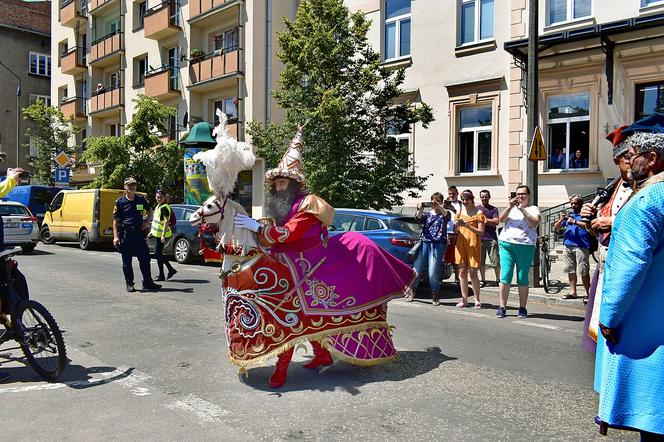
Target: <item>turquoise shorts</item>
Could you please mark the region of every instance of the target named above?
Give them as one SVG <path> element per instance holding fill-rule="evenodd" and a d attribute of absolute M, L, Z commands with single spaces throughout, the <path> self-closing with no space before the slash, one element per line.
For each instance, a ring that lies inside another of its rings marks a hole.
<path fill-rule="evenodd" d="M 528 277 L 536 247 L 533 245 L 516 244 L 503 241 L 499 241 L 500 253 L 500 263 L 501 271 L 500 282 L 507 285 L 511 284 L 515 265 L 517 269 L 517 284 L 520 286 L 529 286 L 529 281 Z"/>

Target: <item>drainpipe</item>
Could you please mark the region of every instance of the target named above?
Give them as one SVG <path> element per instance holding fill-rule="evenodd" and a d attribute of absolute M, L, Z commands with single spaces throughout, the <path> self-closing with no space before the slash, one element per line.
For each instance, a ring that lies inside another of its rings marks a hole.
<path fill-rule="evenodd" d="M 271 63 L 272 55 L 271 57 L 272 43 L 272 21 L 271 17 L 272 9 L 272 0 L 266 0 L 266 52 L 265 61 L 266 65 L 265 72 L 265 126 L 271 120 L 271 98 L 270 94 L 271 78 L 272 69 L 271 68 Z"/>

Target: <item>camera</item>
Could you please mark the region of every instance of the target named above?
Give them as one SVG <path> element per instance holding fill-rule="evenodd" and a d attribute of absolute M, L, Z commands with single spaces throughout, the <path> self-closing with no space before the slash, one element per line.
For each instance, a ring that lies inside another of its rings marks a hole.
<path fill-rule="evenodd" d="M 516 198 L 516 192 L 511 192 L 510 195 L 510 200 Z"/>

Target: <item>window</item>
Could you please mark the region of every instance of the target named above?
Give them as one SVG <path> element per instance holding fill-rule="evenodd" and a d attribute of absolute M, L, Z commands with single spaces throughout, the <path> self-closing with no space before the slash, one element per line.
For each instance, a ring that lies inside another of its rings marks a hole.
<path fill-rule="evenodd" d="M 566 22 L 582 18 L 591 16 L 591 0 L 547 0 L 547 25 L 551 25 L 559 23 Z"/>
<path fill-rule="evenodd" d="M 112 136 L 116 136 L 114 137 L 120 136 L 120 125 L 118 124 L 110 124 L 109 126 L 108 124 L 109 135 Z"/>
<path fill-rule="evenodd" d="M 487 171 L 491 170 L 492 158 L 492 106 L 484 106 L 482 107 L 473 107 L 461 108 L 459 112 L 457 169 L 459 173 L 471 173 L 479 171 Z"/>
<path fill-rule="evenodd" d="M 38 146 L 36 141 L 36 137 L 31 136 L 29 139 L 29 156 L 34 158 L 39 156 L 39 146 Z"/>
<path fill-rule="evenodd" d="M 385 0 L 384 50 L 384 59 L 389 60 L 408 56 L 411 52 L 411 0 Z"/>
<path fill-rule="evenodd" d="M 47 55 L 30 52 L 29 57 L 29 73 L 37 75 L 47 76 L 50 77 L 51 73 L 51 57 Z"/>
<path fill-rule="evenodd" d="M 403 157 L 401 164 L 401 168 L 404 170 L 409 170 L 409 162 L 414 162 L 411 157 L 410 140 L 410 131 L 409 126 L 397 127 L 393 124 L 387 124 L 387 136 L 395 139 L 398 145 L 404 149 L 404 152 L 407 152 L 407 156 Z"/>
<path fill-rule="evenodd" d="M 353 219 L 353 215 L 349 214 L 342 214 L 339 213 L 335 214 L 332 226 L 328 229 L 331 231 L 349 231 Z"/>
<path fill-rule="evenodd" d="M 136 10 L 136 17 L 135 30 L 138 30 L 144 27 L 144 20 L 147 8 L 147 1 L 143 1 L 141 2 L 135 6 Z"/>
<path fill-rule="evenodd" d="M 179 47 L 174 47 L 169 49 L 167 54 L 169 69 L 169 88 L 173 90 L 179 90 L 179 63 L 180 59 L 179 54 Z"/>
<path fill-rule="evenodd" d="M 351 225 L 350 223 L 349 231 L 363 231 L 364 229 L 364 223 L 366 218 L 361 216 L 355 216 L 353 219 Z"/>
<path fill-rule="evenodd" d="M 549 147 L 549 154 L 548 169 L 583 169 L 588 168 L 589 149 L 590 139 L 589 135 L 590 125 L 589 109 L 590 105 L 590 94 L 575 94 L 551 97 L 547 101 L 548 116 L 547 127 L 547 139 Z"/>
<path fill-rule="evenodd" d="M 641 7 L 647 7 L 647 6 L 660 4 L 664 5 L 664 0 L 641 0 Z"/>
<path fill-rule="evenodd" d="M 49 208 L 50 211 L 54 211 L 57 210 L 62 206 L 64 197 L 64 193 L 60 192 L 62 193 L 58 193 L 52 201 Z"/>
<path fill-rule="evenodd" d="M 461 0 L 459 17 L 460 25 L 460 44 L 462 45 L 485 40 L 492 39 L 494 35 L 494 0 Z"/>
<path fill-rule="evenodd" d="M 225 52 L 229 52 L 238 49 L 238 28 L 233 28 L 220 33 L 213 37 L 213 50 L 218 51 L 222 50 Z"/>
<path fill-rule="evenodd" d="M 144 84 L 145 80 L 145 76 L 148 70 L 148 59 L 146 55 L 142 57 L 138 57 L 134 59 L 135 72 L 135 76 L 136 80 L 134 86 L 140 86 Z"/>
<path fill-rule="evenodd" d="M 227 98 L 219 101 L 215 101 L 213 107 L 212 111 L 214 115 L 214 125 L 217 125 L 219 122 L 216 112 L 217 109 L 220 109 L 227 115 L 229 123 L 237 121 L 238 115 L 238 111 L 237 106 L 238 100 L 234 97 L 230 98 Z"/>
<path fill-rule="evenodd" d="M 646 116 L 655 112 L 664 112 L 664 81 L 658 82 L 643 84 L 636 85 L 635 120 L 638 120 Z"/>
<path fill-rule="evenodd" d="M 30 94 L 29 99 L 29 105 L 31 105 L 35 103 L 39 100 L 43 102 L 46 107 L 51 106 L 51 100 L 50 96 Z"/>
<path fill-rule="evenodd" d="M 383 229 L 383 225 L 382 224 L 378 219 L 372 218 L 367 218 L 365 230 L 379 230 Z"/>

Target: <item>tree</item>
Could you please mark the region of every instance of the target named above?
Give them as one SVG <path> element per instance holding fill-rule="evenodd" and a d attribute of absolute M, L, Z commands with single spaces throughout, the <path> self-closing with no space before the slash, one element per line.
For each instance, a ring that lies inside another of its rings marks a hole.
<path fill-rule="evenodd" d="M 381 57 L 370 47 L 367 38 L 370 23 L 360 11 L 351 15 L 341 0 L 308 0 L 301 3 L 294 21 L 286 20 L 286 30 L 278 35 L 280 49 L 277 55 L 284 65 L 279 81 L 280 89 L 273 94 L 279 106 L 286 111 L 283 124 L 268 123 L 267 128 L 256 122 L 250 123 L 249 132 L 260 156 L 264 158 L 268 167 L 274 167 L 285 151 L 285 145 L 293 136 L 298 125 L 306 123 L 304 134 L 304 168 L 309 189 L 338 207 L 387 208 L 403 204 L 403 193 L 415 198 L 423 189 L 426 178 L 415 175 L 407 144 L 400 144 L 391 134 L 408 132 L 417 122 L 426 128 L 433 119 L 431 108 L 424 103 L 400 102 L 405 74 L 404 69 L 389 69 L 381 65 Z"/>
<path fill-rule="evenodd" d="M 156 100 L 140 94 L 136 102 L 136 111 L 131 122 L 126 127 L 126 134 L 118 137 L 104 136 L 87 138 L 83 160 L 90 162 L 103 162 L 101 172 L 87 188 L 112 188 L 121 189 L 125 178 L 133 175 L 139 182 L 139 190 L 152 196 L 158 188 L 169 192 L 175 200 L 181 199 L 183 191 L 183 148 L 174 140 L 163 145 L 158 133 L 166 133 L 165 124 L 170 117 L 174 117 L 177 111 L 176 107 L 163 105 Z"/>
<path fill-rule="evenodd" d="M 62 150 L 69 154 L 73 153 L 73 148 L 67 145 L 68 140 L 81 130 L 77 126 L 71 123 L 60 110 L 53 106 L 46 106 L 44 102 L 40 99 L 31 105 L 23 109 L 24 119 L 33 123 L 35 128 L 28 128 L 25 133 L 31 140 L 31 144 L 37 147 L 38 154 L 34 156 L 28 156 L 33 178 L 40 183 L 50 185 L 55 185 L 55 156 Z M 23 146 L 29 148 L 30 144 Z"/>

